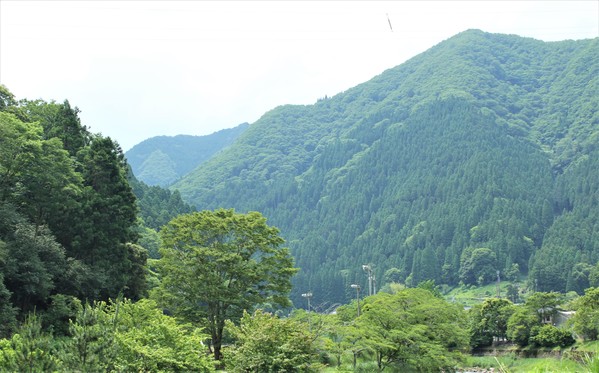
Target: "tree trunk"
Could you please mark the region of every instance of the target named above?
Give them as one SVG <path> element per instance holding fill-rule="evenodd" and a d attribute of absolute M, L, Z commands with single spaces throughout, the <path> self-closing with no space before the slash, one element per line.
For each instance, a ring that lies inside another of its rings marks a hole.
<path fill-rule="evenodd" d="M 215 331 L 212 335 L 212 345 L 214 357 L 214 359 L 218 361 L 221 360 L 221 348 L 222 342 L 217 332 Z"/>
<path fill-rule="evenodd" d="M 214 356 L 215 361 L 221 361 L 222 359 L 221 349 L 222 345 L 222 338 L 225 324 L 224 320 L 216 320 L 216 324 L 212 330 L 212 341 Z"/>

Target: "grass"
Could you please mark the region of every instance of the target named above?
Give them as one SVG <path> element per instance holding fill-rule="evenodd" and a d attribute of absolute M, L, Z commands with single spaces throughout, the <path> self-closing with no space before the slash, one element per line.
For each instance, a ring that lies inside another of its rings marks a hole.
<path fill-rule="evenodd" d="M 503 356 L 496 357 L 492 356 L 466 356 L 463 365 L 462 363 L 460 369 L 475 368 L 482 368 L 489 369 L 493 368 L 493 371 L 499 373 L 599 373 L 599 359 L 589 359 L 580 363 L 566 358 L 553 358 L 549 357 L 539 358 L 523 358 L 517 357 L 515 353 L 510 353 Z M 363 359 L 359 359 L 356 370 L 353 370 L 349 359 L 345 359 L 340 367 L 327 367 L 320 371 L 327 373 L 340 372 L 372 372 L 377 371 L 376 364 L 372 361 Z M 599 348 L 599 342 L 594 342 L 591 344 L 595 349 Z"/>
<path fill-rule="evenodd" d="M 592 368 L 592 365 L 586 364 L 580 364 L 568 359 L 548 358 L 519 358 L 512 356 L 493 357 L 491 356 L 468 356 L 461 369 L 474 368 L 484 368 L 488 369 L 493 368 L 495 372 L 502 373 L 594 373 L 599 371 Z M 321 371 L 327 373 L 340 372 L 372 372 L 377 371 L 375 362 L 359 361 L 355 371 L 352 368 L 351 364 L 344 363 L 341 367 L 327 367 Z"/>
<path fill-rule="evenodd" d="M 497 293 L 496 283 L 493 283 L 488 285 L 478 287 L 465 285 L 456 287 L 452 289 L 444 295 L 445 299 L 450 302 L 454 302 L 469 307 L 480 303 L 485 299 L 495 297 Z M 507 286 L 511 283 L 503 280 L 500 284 L 500 293 L 502 297 L 505 297 L 507 293 Z M 518 283 L 519 287 L 521 288 L 525 285 L 522 283 Z"/>
<path fill-rule="evenodd" d="M 512 356 L 493 357 L 487 356 L 479 357 L 471 356 L 467 358 L 464 367 L 493 368 L 498 372 L 511 373 L 525 373 L 575 373 L 590 372 L 587 368 L 580 364 L 572 360 L 555 358 L 519 358 Z"/>
<path fill-rule="evenodd" d="M 594 353 L 599 353 L 599 341 L 592 341 L 590 342 L 580 342 L 576 344 L 576 349 L 580 351 L 586 351 Z"/>
<path fill-rule="evenodd" d="M 568 359 L 546 358 L 526 358 L 524 359 L 516 359 L 506 366 L 509 371 L 514 373 L 519 372 L 541 372 L 545 373 L 558 372 L 583 372 L 584 370 L 582 366 L 575 362 Z"/>

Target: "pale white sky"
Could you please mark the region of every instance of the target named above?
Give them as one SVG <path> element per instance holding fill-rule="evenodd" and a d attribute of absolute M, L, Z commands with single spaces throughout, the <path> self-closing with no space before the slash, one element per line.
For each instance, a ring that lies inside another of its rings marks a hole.
<path fill-rule="evenodd" d="M 118 141 L 125 150 L 151 136 L 184 134 L 205 135 L 246 122 L 254 122 L 267 111 L 284 104 L 313 104 L 319 97 L 331 96 L 368 80 L 464 30 L 475 28 L 488 32 L 514 34 L 549 41 L 599 37 L 599 0 L 569 1 L 238 1 L 0 1 L 0 81 L 19 98 L 68 101 L 80 109 L 83 124 Z"/>

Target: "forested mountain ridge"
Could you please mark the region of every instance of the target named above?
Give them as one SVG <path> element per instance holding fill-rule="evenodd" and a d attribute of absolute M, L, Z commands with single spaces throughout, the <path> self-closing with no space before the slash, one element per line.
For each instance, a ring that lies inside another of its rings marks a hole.
<path fill-rule="evenodd" d="M 369 81 L 311 106 L 281 106 L 265 114 L 237 139 L 237 143 L 208 160 L 171 187 L 199 209 L 234 208 L 240 211 L 260 210 L 283 233 L 300 268 L 291 297 L 299 303 L 301 293 L 311 289 L 316 302 L 343 302 L 351 296 L 349 284 L 366 282 L 361 264 L 372 263 L 380 286 L 392 278 L 413 285 L 430 278 L 440 283 L 488 283 L 496 278 L 496 272 L 529 274 L 540 290 L 581 291 L 588 282 L 589 268 L 599 260 L 599 241 L 596 233 L 599 219 L 594 209 L 599 182 L 591 171 L 597 162 L 599 139 L 599 39 L 548 43 L 532 39 L 470 30 L 454 36 L 397 67 L 388 70 Z M 560 261 L 554 252 L 567 253 L 568 261 Z M 574 225 L 577 233 L 561 233 Z"/>
<path fill-rule="evenodd" d="M 166 187 L 174 182 L 222 149 L 230 144 L 250 126 L 246 122 L 233 128 L 221 130 L 209 135 L 203 136 L 180 135 L 174 136 L 158 136 L 147 139 L 136 145 L 126 152 L 125 155 L 137 178 L 151 186 L 155 185 Z"/>

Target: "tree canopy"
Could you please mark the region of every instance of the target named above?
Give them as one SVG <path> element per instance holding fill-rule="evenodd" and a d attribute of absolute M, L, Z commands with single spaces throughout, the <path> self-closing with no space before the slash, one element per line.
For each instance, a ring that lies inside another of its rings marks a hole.
<path fill-rule="evenodd" d="M 213 211 L 202 211 L 178 216 L 166 225 L 161 231 L 162 247 L 160 251 L 162 258 L 157 262 L 162 281 L 156 295 L 160 301 L 170 312 L 196 322 L 207 320 L 207 328 L 211 335 L 215 358 L 220 359 L 225 320 L 239 320 L 244 311 L 251 311 L 259 304 L 268 303 L 274 306 L 287 307 L 291 304 L 288 297 L 291 286 L 290 279 L 296 271 L 288 249 L 282 246 L 284 241 L 279 235 L 278 229 L 267 225 L 266 220 L 258 211 L 242 214 L 229 210 L 220 209 Z"/>
<path fill-rule="evenodd" d="M 26 314 L 33 310 L 45 311 L 50 308 L 52 297 L 61 294 L 92 300 L 113 298 L 121 293 L 134 299 L 141 297 L 146 291 L 145 268 L 147 254 L 143 248 L 137 245 L 137 203 L 126 177 L 127 166 L 120 148 L 112 139 L 90 133 L 80 122 L 77 107 L 73 108 L 66 99 L 63 103 L 23 100 L 17 101 L 3 85 L 0 93 L 3 98 L 0 114 L 0 270 L 3 326 L 0 331 L 7 336 L 16 325 L 15 318 L 23 320 Z"/>

